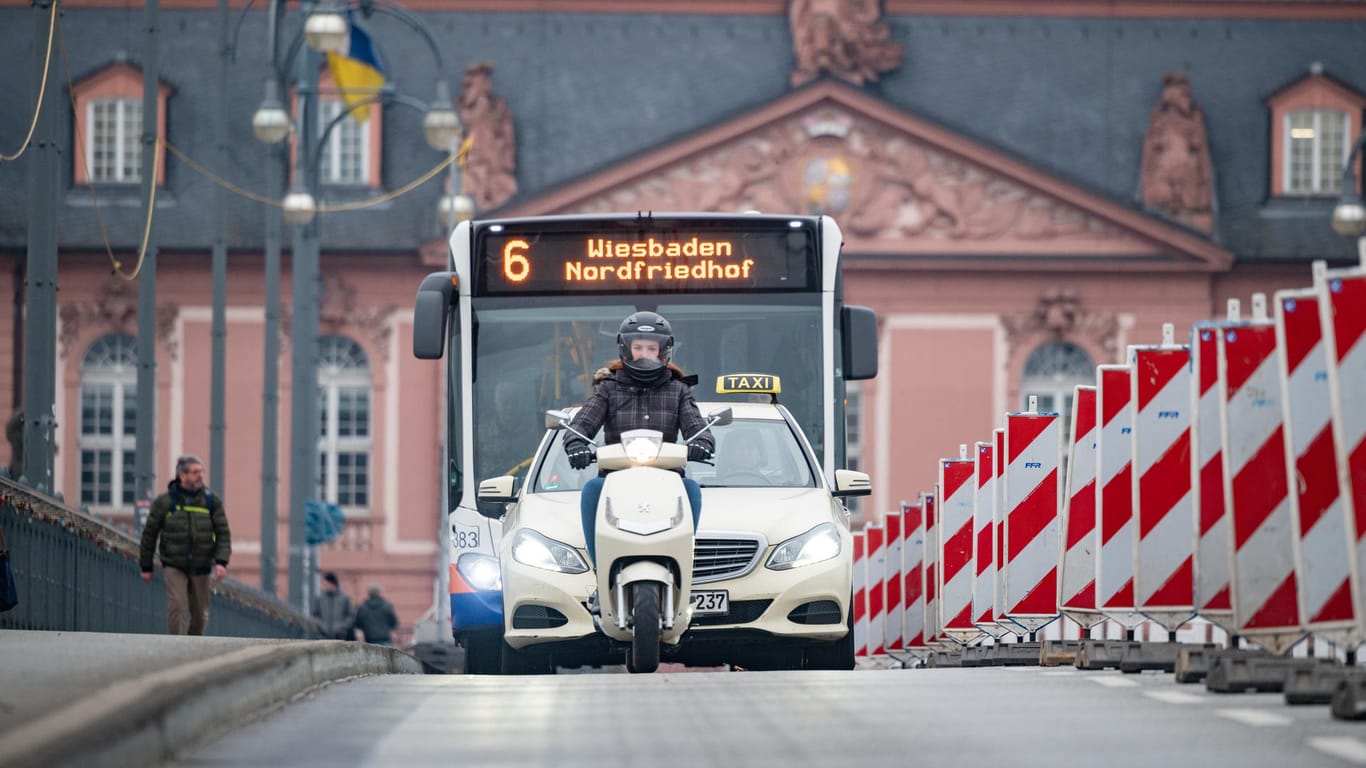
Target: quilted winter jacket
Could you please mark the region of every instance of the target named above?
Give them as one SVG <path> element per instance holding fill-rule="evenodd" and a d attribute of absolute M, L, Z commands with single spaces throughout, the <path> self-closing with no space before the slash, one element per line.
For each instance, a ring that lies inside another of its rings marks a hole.
<path fill-rule="evenodd" d="M 707 426 L 692 395 L 692 388 L 679 369 L 670 365 L 673 376 L 658 386 L 643 386 L 632 381 L 623 369 L 611 370 L 611 376 L 597 380 L 592 395 L 570 423 L 574 428 L 585 435 L 593 435 L 603 427 L 606 444 L 619 442 L 621 432 L 637 429 L 652 429 L 662 432 L 665 441 L 676 441 L 681 431 L 684 437 L 691 436 Z M 714 450 L 714 439 L 708 431 L 696 440 Z M 570 436 L 565 440 L 566 450 L 581 439 Z"/>
<path fill-rule="evenodd" d="M 212 493 L 212 509 L 206 506 L 205 490 L 190 495 L 182 491 L 178 479 L 168 484 L 168 491 L 154 500 L 142 535 L 140 553 L 140 568 L 145 572 L 153 571 L 153 554 L 160 538 L 161 564 L 194 574 L 208 574 L 215 564 L 227 565 L 231 555 L 231 540 L 228 522 L 221 497 Z"/>

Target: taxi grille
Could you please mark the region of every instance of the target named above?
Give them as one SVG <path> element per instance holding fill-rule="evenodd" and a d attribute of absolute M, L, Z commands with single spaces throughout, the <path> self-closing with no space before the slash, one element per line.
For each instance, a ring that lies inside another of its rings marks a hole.
<path fill-rule="evenodd" d="M 755 566 L 764 548 L 764 542 L 758 537 L 735 535 L 720 537 L 709 537 L 700 535 L 695 541 L 692 580 L 693 585 L 734 578 L 750 572 Z"/>

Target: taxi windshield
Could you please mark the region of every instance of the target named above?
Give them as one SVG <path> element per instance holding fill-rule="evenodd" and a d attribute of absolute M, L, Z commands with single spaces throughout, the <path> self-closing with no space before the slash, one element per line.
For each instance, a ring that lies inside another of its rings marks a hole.
<path fill-rule="evenodd" d="M 737 419 L 727 426 L 713 426 L 717 454 L 708 462 L 689 462 L 685 473 L 705 488 L 774 488 L 813 487 L 817 485 L 811 464 L 796 435 L 786 421 L 779 419 Z M 582 471 L 571 468 L 562 448 L 566 430 L 557 430 L 538 466 L 532 492 L 579 491 L 589 479 L 598 476 L 598 466 L 592 463 Z M 603 438 L 600 431 L 594 441 L 601 446 Z"/>

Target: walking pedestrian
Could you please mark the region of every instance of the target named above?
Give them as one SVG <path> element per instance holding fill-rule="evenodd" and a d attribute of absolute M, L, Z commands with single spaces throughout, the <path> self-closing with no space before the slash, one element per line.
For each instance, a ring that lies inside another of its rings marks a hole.
<path fill-rule="evenodd" d="M 313 608 L 313 617 L 318 621 L 324 638 L 331 639 L 354 640 L 356 612 L 351 599 L 347 593 L 340 589 L 338 577 L 334 572 L 328 572 L 323 577 L 323 590 Z"/>
<path fill-rule="evenodd" d="M 372 583 L 368 589 L 368 597 L 359 607 L 356 612 L 355 625 L 361 632 L 365 642 L 380 645 L 392 645 L 391 631 L 397 627 L 398 623 L 393 605 L 382 596 L 381 585 Z"/>
<path fill-rule="evenodd" d="M 222 499 L 207 488 L 204 481 L 204 465 L 197 456 L 187 455 L 177 459 L 175 480 L 168 484 L 168 490 L 154 500 L 141 538 L 140 557 L 141 579 L 150 585 L 153 575 L 153 556 L 159 546 L 167 598 L 168 630 L 171 634 L 202 635 L 207 625 L 210 601 L 210 574 L 216 580 L 224 579 L 231 554 L 231 535 Z"/>

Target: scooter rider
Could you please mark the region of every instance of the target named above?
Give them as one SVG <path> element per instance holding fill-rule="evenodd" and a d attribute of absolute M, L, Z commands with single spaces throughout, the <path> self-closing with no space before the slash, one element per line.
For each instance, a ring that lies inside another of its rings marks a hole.
<path fill-rule="evenodd" d="M 591 436 L 604 427 L 606 444 L 619 443 L 621 432 L 637 429 L 662 431 L 665 441 L 676 441 L 680 431 L 688 438 L 700 432 L 707 426 L 692 395 L 690 377 L 670 361 L 674 340 L 669 321 L 655 312 L 635 312 L 620 324 L 618 336 L 619 359 L 608 366 L 609 376 L 596 381 L 591 397 L 569 424 L 581 434 Z M 589 558 L 595 563 L 595 534 L 596 512 L 606 473 L 601 471 L 599 476 L 588 481 L 581 492 L 581 516 Z M 594 459 L 587 441 L 571 433 L 563 442 L 569 463 L 574 469 L 585 469 Z M 714 454 L 714 439 L 709 431 L 704 432 L 689 445 L 689 461 L 705 461 Z M 690 503 L 695 531 L 700 517 L 701 491 L 697 483 L 685 476 L 683 481 Z"/>

